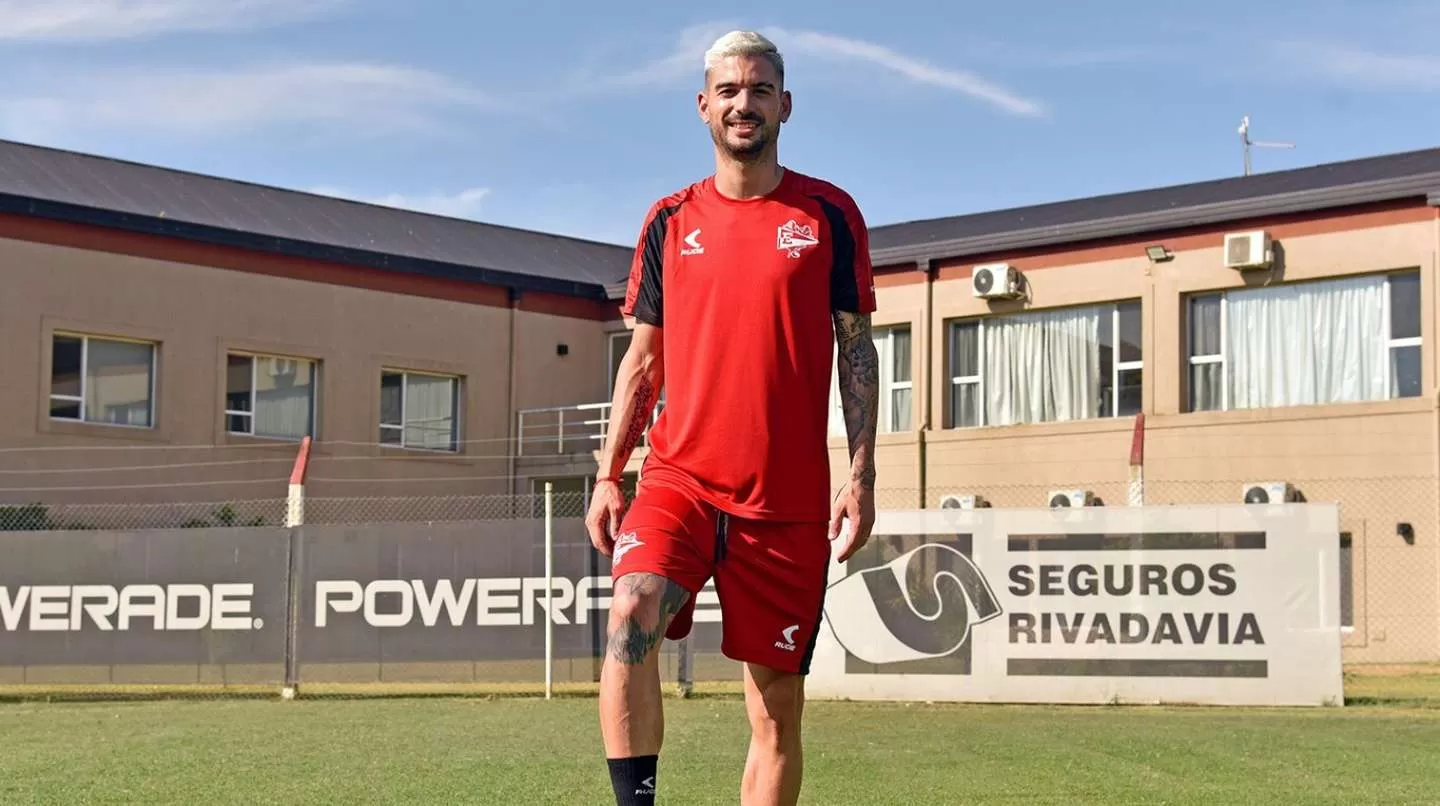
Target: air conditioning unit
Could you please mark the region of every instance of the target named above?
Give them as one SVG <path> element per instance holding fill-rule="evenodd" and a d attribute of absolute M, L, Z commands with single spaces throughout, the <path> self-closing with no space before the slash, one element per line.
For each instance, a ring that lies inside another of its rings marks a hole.
<path fill-rule="evenodd" d="M 990 504 L 982 496 L 967 494 L 963 495 L 951 494 L 942 497 L 940 504 L 940 509 L 967 509 L 990 508 Z"/>
<path fill-rule="evenodd" d="M 985 299 L 1011 299 L 1020 296 L 1021 278 L 1017 270 L 1007 264 L 1000 263 L 975 266 L 972 273 L 972 292 L 975 297 Z"/>
<path fill-rule="evenodd" d="M 1048 506 L 1054 508 L 1085 507 L 1093 505 L 1095 499 L 1092 491 L 1077 489 L 1053 490 L 1047 494 Z"/>
<path fill-rule="evenodd" d="M 1288 482 L 1250 482 L 1243 485 L 1242 501 L 1247 504 L 1273 504 L 1297 502 L 1303 500 L 1296 488 Z"/>
<path fill-rule="evenodd" d="M 1264 230 L 1248 232 L 1226 234 L 1224 240 L 1225 264 L 1227 268 L 1243 270 L 1268 268 L 1272 265 L 1274 256 L 1271 236 Z"/>

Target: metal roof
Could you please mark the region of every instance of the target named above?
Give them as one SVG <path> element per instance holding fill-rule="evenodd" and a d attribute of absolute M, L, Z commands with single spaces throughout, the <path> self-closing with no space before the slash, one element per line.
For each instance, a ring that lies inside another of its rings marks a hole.
<path fill-rule="evenodd" d="M 870 246 L 876 264 L 941 258 L 1131 234 L 1233 220 L 1251 216 L 1264 216 L 1420 196 L 1440 190 L 1440 148 L 1436 148 L 1257 174 L 985 212 L 871 227 Z"/>
<path fill-rule="evenodd" d="M 0 211 L 34 215 L 350 263 L 605 299 L 602 288 L 627 276 L 632 249 L 622 246 L 398 209 L 0 139 Z"/>
<path fill-rule="evenodd" d="M 601 299 L 621 294 L 631 259 L 632 247 L 392 208 L 41 146 L 0 140 L 0 212 L 9 212 L 400 271 Z M 1014 208 L 870 227 L 870 244 L 874 263 L 884 265 L 1135 234 L 1150 231 L 1440 193 L 1440 148 L 1436 148 L 1243 176 Z"/>

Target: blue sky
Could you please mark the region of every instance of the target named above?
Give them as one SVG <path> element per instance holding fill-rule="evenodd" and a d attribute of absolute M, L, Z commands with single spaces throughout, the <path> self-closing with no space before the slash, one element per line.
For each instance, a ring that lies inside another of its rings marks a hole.
<path fill-rule="evenodd" d="M 633 244 L 644 210 L 655 198 L 712 171 L 709 139 L 694 110 L 704 47 L 732 27 L 769 33 L 785 51 L 796 113 L 782 134 L 781 159 L 797 170 L 831 179 L 850 190 L 873 225 L 1234 175 L 1243 169 L 1237 124 L 1248 113 L 1254 139 L 1294 141 L 1296 149 L 1255 151 L 1257 172 L 1440 145 L 1440 3 L 1409 0 L 1162 3 L 1121 0 L 1094 3 L 1028 2 L 729 2 L 714 7 L 632 2 L 603 4 L 536 0 L 511 7 L 492 0 L 0 0 L 0 137 L 620 243 Z"/>

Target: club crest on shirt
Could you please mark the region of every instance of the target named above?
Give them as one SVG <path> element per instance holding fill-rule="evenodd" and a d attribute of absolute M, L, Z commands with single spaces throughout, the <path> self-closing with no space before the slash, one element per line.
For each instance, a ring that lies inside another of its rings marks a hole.
<path fill-rule="evenodd" d="M 789 258 L 798 258 L 804 248 L 819 244 L 818 239 L 812 227 L 800 224 L 792 219 L 777 228 L 777 249 L 786 252 Z"/>

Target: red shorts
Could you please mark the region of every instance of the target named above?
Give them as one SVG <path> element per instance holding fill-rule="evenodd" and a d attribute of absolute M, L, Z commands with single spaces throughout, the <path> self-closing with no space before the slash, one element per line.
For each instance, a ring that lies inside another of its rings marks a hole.
<path fill-rule="evenodd" d="M 623 519 L 612 555 L 612 581 L 635 572 L 658 574 L 685 588 L 691 596 L 668 626 L 665 637 L 676 641 L 690 634 L 697 593 L 713 576 L 721 610 L 722 652 L 729 659 L 807 675 L 821 618 L 831 552 L 827 522 L 766 522 L 729 516 L 691 494 L 657 482 L 645 483 L 643 479 Z"/>

